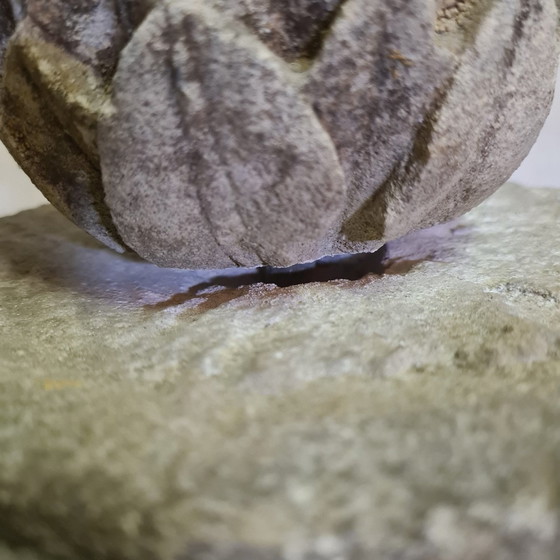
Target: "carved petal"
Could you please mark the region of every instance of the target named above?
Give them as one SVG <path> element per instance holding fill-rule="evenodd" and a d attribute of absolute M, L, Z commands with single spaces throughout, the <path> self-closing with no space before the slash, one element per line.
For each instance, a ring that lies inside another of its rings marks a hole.
<path fill-rule="evenodd" d="M 100 148 L 107 199 L 116 225 L 125 242 L 145 258 L 164 266 L 183 267 L 270 264 L 285 265 L 320 254 L 319 241 L 327 234 L 343 203 L 344 186 L 333 145 L 305 101 L 300 98 L 283 62 L 276 58 L 242 25 L 201 3 L 188 1 L 164 4 L 153 11 L 124 51 L 114 81 L 114 115 L 100 126 Z"/>
<path fill-rule="evenodd" d="M 51 42 L 105 76 L 112 75 L 120 53 L 134 31 L 158 0 L 72 0 L 27 0 L 27 12 L 29 17 L 49 38 Z"/>
<path fill-rule="evenodd" d="M 460 66 L 439 113 L 435 115 L 426 149 L 427 159 L 420 168 L 401 171 L 382 194 L 387 206 L 385 237 L 393 238 L 402 235 L 404 224 L 407 231 L 426 227 L 452 219 L 475 207 L 504 183 L 519 166 L 534 144 L 549 112 L 553 99 L 559 47 L 556 33 L 558 14 L 554 0 L 493 0 L 490 4 L 471 46 L 462 53 Z"/>
<path fill-rule="evenodd" d="M 312 58 L 321 47 L 324 33 L 328 30 L 340 7 L 346 0 L 241 0 L 234 2 L 230 0 L 211 0 L 212 4 L 222 12 L 230 12 L 242 21 L 255 32 L 262 41 L 278 55 L 290 61 L 294 61 L 303 58 Z"/>
<path fill-rule="evenodd" d="M 0 137 L 23 169 L 51 202 L 65 215 L 89 233 L 116 250 L 123 250 L 103 202 L 103 191 L 99 167 L 91 156 L 84 151 L 83 146 L 70 136 L 53 109 L 52 97 L 45 86 L 44 76 L 37 67 L 47 63 L 48 57 L 43 58 L 46 52 L 52 54 L 58 51 L 56 47 L 41 40 L 39 31 L 28 21 L 23 21 L 10 41 L 5 60 L 5 73 L 0 91 Z M 89 69 L 60 50 L 55 58 L 69 65 L 75 84 L 89 76 Z"/>
<path fill-rule="evenodd" d="M 489 0 L 484 2 L 474 2 L 470 19 L 477 24 L 462 31 L 449 21 L 449 37 L 445 28 L 437 40 L 457 55 L 459 63 L 445 94 L 417 132 L 415 145 L 420 149 L 414 150 L 398 165 L 380 190 L 346 225 L 345 234 L 352 239 L 393 239 L 412 230 L 449 220 L 473 208 L 505 182 L 528 153 L 544 123 L 552 101 L 558 55 L 557 28 L 558 16 L 555 0 Z"/>
<path fill-rule="evenodd" d="M 24 15 L 24 8 L 22 0 L 0 0 L 0 79 L 2 78 L 3 70 L 2 68 L 4 57 L 8 42 L 15 30 L 17 22 L 22 19 Z"/>
<path fill-rule="evenodd" d="M 445 87 L 454 67 L 455 59 L 450 53 L 436 47 L 434 40 L 435 5 L 425 0 L 353 0 L 345 4 L 316 62 L 310 72 L 310 80 L 305 90 L 313 103 L 317 114 L 334 141 L 348 182 L 349 196 L 346 216 L 351 215 L 382 186 L 398 163 L 408 156 L 413 148 L 417 129 Z M 358 232 L 382 225 L 376 222 L 377 217 L 370 214 L 365 218 L 367 225 L 360 222 L 355 225 Z M 369 239 L 380 239 L 375 232 Z M 360 240 L 355 235 L 352 241 Z"/>
<path fill-rule="evenodd" d="M 120 52 L 133 31 L 156 0 L 78 0 L 71 2 L 64 0 L 0 0 L 0 51 L 0 62 L 4 38 L 12 35 L 7 54 L 6 73 L 2 85 L 0 114 L 2 118 L 0 129 L 2 138 L 17 161 L 51 202 L 78 225 L 112 248 L 123 249 L 105 204 L 96 139 L 98 118 L 106 99 L 106 85 L 112 74 Z M 14 23 L 23 18 L 15 33 Z"/>

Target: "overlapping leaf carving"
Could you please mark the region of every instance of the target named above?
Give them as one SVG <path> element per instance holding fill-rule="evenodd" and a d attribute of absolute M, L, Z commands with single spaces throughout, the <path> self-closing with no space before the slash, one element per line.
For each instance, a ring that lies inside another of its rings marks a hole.
<path fill-rule="evenodd" d="M 375 250 L 387 239 L 454 217 L 470 209 L 500 186 L 527 155 L 550 108 L 558 59 L 556 0 L 142 0 L 0 0 L 0 133 L 3 141 L 36 184 L 62 212 L 99 239 L 117 249 L 129 248 L 158 265 L 177 267 L 208 267 L 270 265 L 285 266 L 329 254 Z"/>

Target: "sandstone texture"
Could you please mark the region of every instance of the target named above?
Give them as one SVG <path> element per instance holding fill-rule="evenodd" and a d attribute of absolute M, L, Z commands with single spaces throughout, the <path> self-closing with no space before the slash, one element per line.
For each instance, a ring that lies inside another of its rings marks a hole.
<path fill-rule="evenodd" d="M 560 544 L 560 285 L 560 190 L 529 190 L 510 184 L 461 220 L 390 243 L 383 257 L 365 256 L 286 271 L 239 270 L 195 272 L 165 269 L 106 250 L 48 206 L 0 220 L 0 555 L 8 560 L 417 560 L 556 560 Z"/>
<path fill-rule="evenodd" d="M 193 269 L 261 265 L 288 266 L 325 256 L 378 249 L 385 241 L 454 218 L 477 205 L 506 181 L 527 154 L 543 124 L 551 104 L 558 60 L 558 9 L 556 0 L 77 0 L 0 0 L 0 138 L 30 177 L 58 209 L 92 235 L 117 251 L 129 250 L 160 266 Z"/>

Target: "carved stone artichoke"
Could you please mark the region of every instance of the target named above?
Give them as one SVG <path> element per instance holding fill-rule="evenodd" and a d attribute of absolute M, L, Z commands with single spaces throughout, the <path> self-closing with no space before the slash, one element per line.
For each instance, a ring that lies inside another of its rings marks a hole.
<path fill-rule="evenodd" d="M 552 98 L 558 57 L 558 8 L 555 0 L 79 0 L 0 0 L 1 138 L 21 166 L 55 206 L 86 231 L 117 250 L 127 248 L 160 266 L 189 268 L 267 265 L 285 266 L 338 253 L 376 250 L 384 241 L 454 217 L 475 206 L 502 184 L 527 154 L 546 118 Z"/>

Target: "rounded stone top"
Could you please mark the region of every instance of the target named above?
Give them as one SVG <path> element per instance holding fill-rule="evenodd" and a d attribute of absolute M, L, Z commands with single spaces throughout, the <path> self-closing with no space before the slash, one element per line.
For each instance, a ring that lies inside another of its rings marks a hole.
<path fill-rule="evenodd" d="M 507 180 L 531 148 L 549 111 L 558 61 L 558 7 L 553 0 L 77 0 L 0 0 L 0 137 L 20 165 L 53 204 L 80 227 L 116 250 L 130 250 L 162 267 L 209 268 L 263 265 L 285 266 L 339 253 L 377 250 L 386 240 L 456 217 L 478 204 Z"/>

